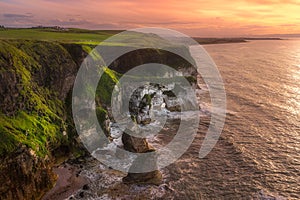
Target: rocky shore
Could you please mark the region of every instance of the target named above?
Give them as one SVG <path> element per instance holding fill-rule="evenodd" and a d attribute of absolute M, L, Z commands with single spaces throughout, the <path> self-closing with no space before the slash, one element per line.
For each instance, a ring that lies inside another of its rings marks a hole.
<path fill-rule="evenodd" d="M 0 186 L 0 195 L 2 199 L 40 199 L 46 191 L 55 185 L 56 176 L 52 169 L 58 159 L 72 157 L 76 158 L 87 154 L 80 142 L 73 123 L 71 108 L 72 87 L 78 70 L 82 62 L 93 47 L 86 45 L 28 40 L 0 40 L 0 61 L 1 65 L 0 78 L 0 101 L 0 129 L 1 133 L 0 150 Z M 142 52 L 135 51 L 125 57 L 121 57 L 106 71 L 97 91 L 101 95 L 96 97 L 97 110 L 99 122 L 107 132 L 109 138 L 110 112 L 110 94 L 118 78 L 132 67 L 151 61 L 170 65 L 186 74 L 191 74 L 192 66 L 181 58 L 176 57 L 172 54 L 149 49 Z M 71 169 L 67 174 L 65 168 L 57 167 L 56 172 L 59 176 L 73 181 L 61 182 L 59 177 L 56 187 L 67 188 L 70 183 L 76 181 L 75 188 L 80 187 L 85 182 L 73 176 L 78 171 Z M 144 119 L 139 113 L 138 122 L 145 125 L 150 123 L 149 119 Z M 152 151 L 151 146 L 145 145 L 148 149 L 143 151 Z M 160 175 L 157 171 L 155 175 L 159 179 Z M 145 96 L 144 100 L 147 106 L 148 101 Z M 134 57 L 140 58 L 137 62 Z"/>

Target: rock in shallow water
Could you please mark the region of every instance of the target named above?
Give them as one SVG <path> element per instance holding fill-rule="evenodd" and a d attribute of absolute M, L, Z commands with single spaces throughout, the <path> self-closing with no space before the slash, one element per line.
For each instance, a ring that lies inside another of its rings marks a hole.
<path fill-rule="evenodd" d="M 122 142 L 124 146 L 124 149 L 131 152 L 136 153 L 144 153 L 148 152 L 155 151 L 155 149 L 149 145 L 145 138 L 135 137 L 127 133 L 130 133 L 130 130 L 126 129 L 125 133 L 124 131 L 122 137 Z"/>
<path fill-rule="evenodd" d="M 125 132 L 124 132 L 122 136 L 122 140 L 124 147 L 125 150 L 135 153 L 146 153 L 153 152 L 153 154 L 146 156 L 142 154 L 141 156 L 138 156 L 132 164 L 126 177 L 123 178 L 123 182 L 127 184 L 135 183 L 136 184 L 152 184 L 157 185 L 161 184 L 162 180 L 162 175 L 160 171 L 157 168 L 157 161 L 155 153 L 155 149 L 151 146 L 148 143 L 145 138 L 141 138 L 132 136 Z M 149 171 L 151 172 L 139 173 L 130 173 L 133 172 L 137 172 L 140 171 Z M 152 171 L 148 170 L 151 169 L 156 169 L 156 170 Z M 126 130 L 127 132 L 130 130 Z"/>
<path fill-rule="evenodd" d="M 155 171 L 144 173 L 128 173 L 128 175 L 122 179 L 125 184 L 147 184 L 160 185 L 162 182 L 162 175 L 160 171 L 159 170 L 155 170 Z"/>

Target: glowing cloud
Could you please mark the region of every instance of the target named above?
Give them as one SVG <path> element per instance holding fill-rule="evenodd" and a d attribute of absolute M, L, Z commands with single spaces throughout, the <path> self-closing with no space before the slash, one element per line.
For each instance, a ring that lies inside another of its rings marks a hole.
<path fill-rule="evenodd" d="M 194 36 L 235 36 L 240 35 L 263 34 L 279 33 L 283 34 L 300 32 L 299 18 L 300 3 L 292 0 L 239 0 L 232 2 L 221 0 L 210 1 L 198 0 L 183 1 L 179 0 L 152 1 L 140 0 L 103 0 L 99 1 L 93 0 L 80 0 L 76 1 L 66 0 L 0 0 L 0 24 L 12 27 L 27 27 L 39 25 L 56 25 L 70 27 L 77 27 L 95 29 L 124 29 L 151 26 L 176 29 Z"/>

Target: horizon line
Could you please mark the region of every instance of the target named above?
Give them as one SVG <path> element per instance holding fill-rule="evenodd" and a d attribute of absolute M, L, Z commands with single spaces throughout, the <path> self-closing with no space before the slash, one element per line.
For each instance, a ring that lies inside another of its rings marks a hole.
<path fill-rule="evenodd" d="M 2 25 L 0 23 L 0 30 L 4 28 L 5 29 L 30 29 L 47 28 L 51 28 L 56 29 L 54 28 L 65 29 L 75 29 L 93 31 L 120 31 L 118 32 L 126 31 L 126 29 L 92 29 L 88 28 L 72 27 L 67 27 L 56 25 L 42 25 L 23 27 L 12 26 L 8 26 Z M 277 33 L 265 34 L 251 35 L 247 35 L 229 36 L 217 36 L 213 37 L 201 36 L 192 36 L 190 37 L 197 38 L 236 38 L 263 37 L 289 37 L 287 36 L 294 37 L 300 37 L 300 32 L 298 33 L 293 33 L 285 34 Z"/>

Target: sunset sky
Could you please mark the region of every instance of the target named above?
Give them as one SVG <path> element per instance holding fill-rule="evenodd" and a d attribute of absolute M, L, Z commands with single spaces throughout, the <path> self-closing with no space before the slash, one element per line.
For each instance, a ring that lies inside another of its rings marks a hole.
<path fill-rule="evenodd" d="M 66 27 L 74 27 L 94 29 L 126 29 L 142 27 L 159 27 L 175 29 L 191 36 L 213 37 L 218 36 L 238 36 L 268 34 L 281 34 L 300 33 L 300 0 L 237 0 L 235 1 L 223 0 L 151 0 L 58 0 L 0 0 L 0 25 L 4 25 L 8 27 L 28 27 L 40 25 L 56 25 Z"/>

